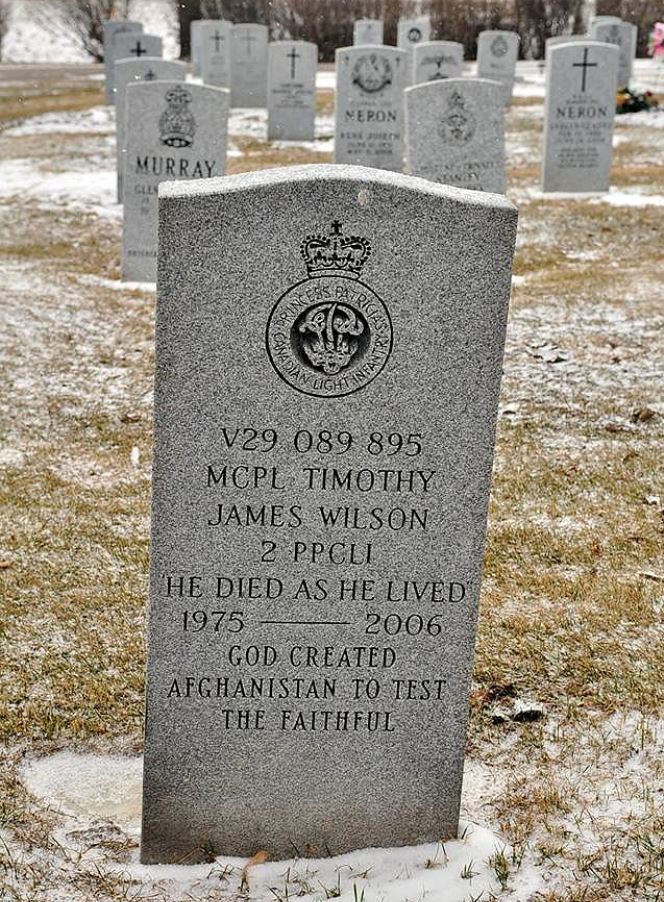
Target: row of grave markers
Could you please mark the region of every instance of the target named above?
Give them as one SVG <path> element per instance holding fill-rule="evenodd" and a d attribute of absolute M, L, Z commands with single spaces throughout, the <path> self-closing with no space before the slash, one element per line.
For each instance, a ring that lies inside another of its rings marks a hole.
<path fill-rule="evenodd" d="M 335 162 L 403 172 L 405 157 L 409 174 L 467 189 L 504 193 L 506 189 L 504 109 L 511 93 L 513 76 L 503 69 L 504 80 L 454 77 L 452 68 L 441 72 L 440 59 L 429 49 L 445 42 L 431 42 L 412 49 L 414 65 L 430 81 L 406 87 L 410 52 L 382 45 L 360 45 L 337 50 L 337 88 L 335 130 Z M 160 181 L 215 177 L 224 173 L 231 92 L 223 88 L 186 83 L 186 65 L 156 57 L 120 58 L 113 70 L 117 118 L 118 199 L 125 201 L 123 271 L 126 279 L 153 281 L 156 267 L 156 200 Z M 608 190 L 612 152 L 613 98 L 619 49 L 607 43 L 583 42 L 551 45 L 548 55 L 542 190 L 552 192 L 598 192 Z M 270 73 L 268 139 L 307 140 L 314 138 L 317 47 L 305 42 L 275 42 L 269 45 Z M 114 36 L 121 53 L 137 37 L 135 33 Z M 493 32 L 485 39 L 492 44 L 504 35 Z"/>
<path fill-rule="evenodd" d="M 362 43 L 337 52 L 337 160 L 357 158 L 374 169 L 346 165 L 298 167 L 214 179 L 224 171 L 230 89 L 185 82 L 185 66 L 155 58 L 117 61 L 113 72 L 124 161 L 125 276 L 154 279 L 158 217 L 159 241 L 147 694 L 141 859 L 145 863 L 189 863 L 218 854 L 249 857 L 264 849 L 274 859 L 444 840 L 457 834 L 474 641 L 517 216 L 503 192 L 505 79 L 441 77 L 408 88 L 409 51 Z M 547 55 L 545 182 L 549 190 L 589 190 L 609 158 L 618 49 L 610 44 L 584 41 L 553 44 Z M 401 175 L 403 156 L 404 120 L 410 170 L 429 180 Z M 436 181 L 482 187 L 483 191 L 455 193 Z M 127 52 L 126 35 L 117 34 L 119 51 Z"/>

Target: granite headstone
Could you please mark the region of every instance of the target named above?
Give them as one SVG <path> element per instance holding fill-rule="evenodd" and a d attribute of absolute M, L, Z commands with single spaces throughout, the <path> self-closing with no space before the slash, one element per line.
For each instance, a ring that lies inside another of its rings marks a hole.
<path fill-rule="evenodd" d="M 233 107 L 267 107 L 267 61 L 268 29 L 264 25 L 248 23 L 232 26 L 231 61 L 232 72 L 231 87 L 231 102 Z"/>
<path fill-rule="evenodd" d="M 124 206 L 122 275 L 125 280 L 154 281 L 156 276 L 157 231 L 157 197 L 159 183 L 166 180 L 190 179 L 197 180 L 223 175 L 226 155 L 229 105 L 229 92 L 225 89 L 179 82 L 143 81 L 127 85 L 126 91 L 126 119 L 123 194 Z"/>
<path fill-rule="evenodd" d="M 232 27 L 230 22 L 222 20 L 205 20 L 199 28 L 199 37 L 201 44 L 201 76 L 204 83 L 219 87 L 230 88 L 232 79 L 232 39 L 231 35 Z"/>
<path fill-rule="evenodd" d="M 114 41 L 115 59 L 115 63 L 124 59 L 139 60 L 147 56 L 152 57 L 162 57 L 163 53 L 163 43 L 161 37 L 151 34 L 142 33 L 136 33 L 122 34 L 117 36 Z"/>
<path fill-rule="evenodd" d="M 114 65 L 116 58 L 115 39 L 124 34 L 137 34 L 142 32 L 143 26 L 140 22 L 128 20 L 111 20 L 103 22 L 103 43 L 105 78 L 105 100 L 106 104 L 112 105 L 114 101 Z"/>
<path fill-rule="evenodd" d="M 279 41 L 268 44 L 268 140 L 314 141 L 316 103 L 316 74 L 318 55 L 318 48 L 314 43 L 299 41 Z"/>
<path fill-rule="evenodd" d="M 430 81 L 461 77 L 463 73 L 463 44 L 450 41 L 433 41 L 416 45 L 412 50 L 413 62 L 412 85 Z"/>
<path fill-rule="evenodd" d="M 186 78 L 186 64 L 174 61 L 168 61 L 158 57 L 143 57 L 139 60 L 129 59 L 119 60 L 115 65 L 114 87 L 116 116 L 116 152 L 117 174 L 117 201 L 122 202 L 125 139 L 126 93 L 127 85 L 135 82 L 163 80 L 184 82 Z"/>
<path fill-rule="evenodd" d="M 406 140 L 408 171 L 413 175 L 462 188 L 498 193 L 506 193 L 504 112 L 501 83 L 489 80 L 455 78 L 419 84 L 406 90 Z"/>
<path fill-rule="evenodd" d="M 364 18 L 355 21 L 353 31 L 353 45 L 382 45 L 384 40 L 384 24 L 382 20 L 376 19 Z"/>
<path fill-rule="evenodd" d="M 615 87 L 619 53 L 618 48 L 606 43 L 592 42 L 561 44 L 551 47 L 547 57 L 542 186 L 544 192 L 578 193 L 607 191 L 609 187 L 615 107 Z"/>
<path fill-rule="evenodd" d="M 406 81 L 406 69 L 409 57 L 406 51 L 386 46 L 360 46 L 337 49 L 336 54 L 336 68 L 337 82 L 335 128 L 335 162 L 383 168 L 401 172 L 403 168 L 404 134 L 403 93 Z"/>
<path fill-rule="evenodd" d="M 290 168 L 161 186 L 147 702 L 141 859 L 146 863 L 210 860 L 211 854 L 248 857 L 264 849 L 272 860 L 444 840 L 457 834 L 471 674 L 517 211 L 504 199 L 476 192 L 462 192 L 399 174 L 332 165 Z"/>
<path fill-rule="evenodd" d="M 429 17 L 420 17 L 416 18 L 403 18 L 398 20 L 397 35 L 397 47 L 408 52 L 408 62 L 406 80 L 406 87 L 412 83 L 413 58 L 413 48 L 419 44 L 431 41 L 431 23 Z"/>
<path fill-rule="evenodd" d="M 634 27 L 628 22 L 608 22 L 600 21 L 593 26 L 590 36 L 592 40 L 609 43 L 617 47 L 619 51 L 619 59 L 616 88 L 628 88 L 631 80 L 635 48 L 634 35 Z"/>
<path fill-rule="evenodd" d="M 202 23 L 207 20 L 198 19 L 191 22 L 190 29 L 190 42 L 191 52 L 192 74 L 196 77 L 201 77 L 202 73 L 202 63 L 201 58 L 202 52 L 202 48 L 200 31 Z"/>
<path fill-rule="evenodd" d="M 487 30 L 480 33 L 478 38 L 477 71 L 477 77 L 500 81 L 503 85 L 505 102 L 508 106 L 511 102 L 520 41 L 519 36 L 514 32 L 499 30 Z"/>

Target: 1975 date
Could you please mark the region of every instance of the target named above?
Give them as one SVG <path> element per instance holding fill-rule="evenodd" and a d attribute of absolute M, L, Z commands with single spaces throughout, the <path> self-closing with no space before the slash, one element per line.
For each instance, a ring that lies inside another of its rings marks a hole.
<path fill-rule="evenodd" d="M 344 455 L 352 449 L 363 450 L 373 456 L 387 455 L 392 456 L 401 454 L 407 457 L 415 457 L 422 453 L 422 433 L 403 433 L 396 431 L 375 431 L 358 436 L 346 430 L 337 431 L 300 429 L 290 434 L 285 438 L 272 428 L 239 427 L 235 428 L 221 427 L 221 442 L 226 449 L 247 452 L 269 453 L 279 445 L 287 444 L 298 454 Z"/>

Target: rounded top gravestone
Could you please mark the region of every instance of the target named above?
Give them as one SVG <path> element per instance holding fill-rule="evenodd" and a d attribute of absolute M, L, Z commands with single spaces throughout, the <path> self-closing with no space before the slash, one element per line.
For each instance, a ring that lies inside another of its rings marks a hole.
<path fill-rule="evenodd" d="M 189 861 L 213 853 L 248 856 L 265 849 L 271 858 L 338 854 L 355 848 L 384 847 L 444 839 L 457 832 L 474 637 L 517 213 L 506 199 L 367 168 L 328 165 L 288 168 L 160 187 L 160 228 L 156 345 L 155 418 L 147 706 L 142 847 L 143 862 Z"/>

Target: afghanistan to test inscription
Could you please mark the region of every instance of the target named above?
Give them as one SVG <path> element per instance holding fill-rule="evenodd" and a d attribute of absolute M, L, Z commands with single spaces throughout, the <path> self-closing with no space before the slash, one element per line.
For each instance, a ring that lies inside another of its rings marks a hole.
<path fill-rule="evenodd" d="M 150 610 L 142 853 L 144 862 L 171 862 L 214 854 L 249 856 L 264 848 L 271 857 L 336 854 L 353 848 L 409 844 L 454 835 L 457 831 L 470 680 L 516 219 L 514 207 L 501 198 L 457 190 L 406 176 L 347 166 L 309 166 L 161 186 Z"/>

